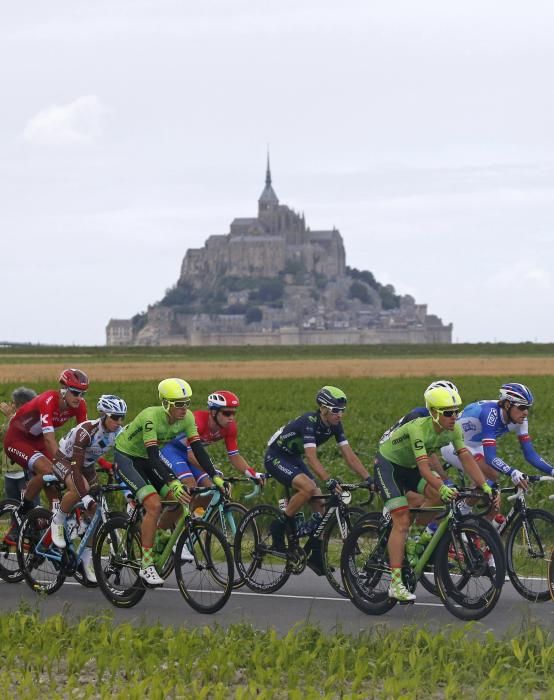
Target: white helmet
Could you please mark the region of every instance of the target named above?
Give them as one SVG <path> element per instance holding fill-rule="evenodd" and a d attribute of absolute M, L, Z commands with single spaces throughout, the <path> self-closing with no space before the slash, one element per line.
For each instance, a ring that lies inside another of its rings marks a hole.
<path fill-rule="evenodd" d="M 127 412 L 127 406 L 125 401 L 117 396 L 113 395 L 101 395 L 97 404 L 97 411 L 100 413 L 114 415 L 120 415 L 124 416 Z"/>
<path fill-rule="evenodd" d="M 426 393 L 431 390 L 437 388 L 443 388 L 448 389 L 455 392 L 459 394 L 459 392 L 455 384 L 448 380 L 436 380 L 431 383 L 427 388 L 424 393 Z"/>

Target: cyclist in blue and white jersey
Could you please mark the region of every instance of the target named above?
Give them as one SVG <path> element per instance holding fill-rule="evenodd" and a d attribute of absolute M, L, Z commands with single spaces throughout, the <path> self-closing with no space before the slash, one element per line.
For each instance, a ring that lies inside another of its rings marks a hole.
<path fill-rule="evenodd" d="M 509 475 L 513 483 L 526 489 L 529 484 L 521 471 L 512 467 L 497 455 L 496 447 L 497 439 L 509 432 L 517 435 L 525 460 L 535 468 L 550 476 L 554 476 L 554 468 L 535 451 L 528 429 L 528 412 L 534 402 L 534 397 L 529 388 L 520 383 L 504 383 L 500 389 L 499 400 L 486 400 L 473 403 L 466 406 L 458 420 L 461 426 L 465 443 L 472 453 L 486 478 L 496 480 L 499 473 Z M 443 458 L 461 471 L 461 463 L 449 445 L 441 450 Z"/>

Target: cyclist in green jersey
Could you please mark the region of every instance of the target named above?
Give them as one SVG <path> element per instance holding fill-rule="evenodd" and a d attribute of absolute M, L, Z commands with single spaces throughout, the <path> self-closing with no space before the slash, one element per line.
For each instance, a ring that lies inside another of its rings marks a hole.
<path fill-rule="evenodd" d="M 139 574 L 149 585 L 161 586 L 165 582 L 156 571 L 153 561 L 153 547 L 155 534 L 161 512 L 160 494 L 164 498 L 173 498 L 183 504 L 191 502 L 188 490 L 160 457 L 159 448 L 177 436 L 184 433 L 199 464 L 209 475 L 217 488 L 223 488 L 223 480 L 215 474 L 215 469 L 200 440 L 193 413 L 188 411 L 193 391 L 187 382 L 178 378 L 171 378 L 161 381 L 157 388 L 162 406 L 145 407 L 116 439 L 114 459 L 121 477 L 145 509 L 141 527 L 142 564 Z"/>
<path fill-rule="evenodd" d="M 391 516 L 393 524 L 388 546 L 391 571 L 391 583 L 389 589 L 389 596 L 403 602 L 414 601 L 416 596 L 406 589 L 402 581 L 401 572 L 406 541 L 410 524 L 410 515 L 406 493 L 410 491 L 425 495 L 422 506 L 437 505 L 440 501 L 447 502 L 456 496 L 456 490 L 443 482 L 433 471 L 430 464 L 430 456 L 440 452 L 441 447 L 452 443 L 465 470 L 477 486 L 490 495 L 492 491 L 469 450 L 465 447 L 460 424 L 455 422 L 461 410 L 461 397 L 454 388 L 431 387 L 424 393 L 425 403 L 430 416 L 417 418 L 395 428 L 379 446 L 375 461 L 375 480 Z"/>

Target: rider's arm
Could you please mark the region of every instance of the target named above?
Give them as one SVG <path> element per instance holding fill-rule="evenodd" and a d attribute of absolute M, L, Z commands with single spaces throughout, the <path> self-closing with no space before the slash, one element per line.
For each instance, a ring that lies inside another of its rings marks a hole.
<path fill-rule="evenodd" d="M 256 472 L 246 461 L 239 453 L 234 453 L 236 454 L 228 455 L 230 461 L 233 467 L 243 474 L 249 477 L 256 478 Z"/>
<path fill-rule="evenodd" d="M 432 453 L 428 455 L 430 468 L 443 480 L 449 478 L 443 468 L 442 463 L 437 454 Z"/>
<path fill-rule="evenodd" d="M 427 483 L 438 491 L 443 486 L 443 482 L 441 478 L 435 475 L 431 467 L 430 461 L 428 455 L 422 455 L 417 458 L 417 466 L 420 473 Z"/>
<path fill-rule="evenodd" d="M 343 444 L 338 446 L 343 457 L 350 469 L 360 476 L 362 479 L 367 480 L 369 473 L 363 465 L 358 457 L 349 444 Z"/>
<path fill-rule="evenodd" d="M 216 475 L 215 469 L 212 462 L 201 441 L 198 435 L 189 438 L 189 445 L 200 467 L 212 478 Z"/>
<path fill-rule="evenodd" d="M 56 453 L 58 449 L 58 444 L 54 432 L 50 432 L 43 435 L 44 441 L 46 448 L 47 454 L 46 456 L 52 459 Z"/>
<path fill-rule="evenodd" d="M 306 446 L 306 444 L 304 448 L 305 452 L 305 457 L 310 467 L 315 473 L 322 481 L 328 481 L 330 477 L 328 473 L 319 460 L 317 456 L 317 450 L 316 446 Z"/>
<path fill-rule="evenodd" d="M 465 473 L 467 473 L 470 478 L 477 487 L 481 487 L 487 482 L 483 474 L 470 451 L 464 447 L 457 451 L 457 455 L 461 463 Z"/>
<path fill-rule="evenodd" d="M 523 454 L 527 462 L 540 471 L 550 476 L 554 476 L 554 468 L 535 451 L 530 435 L 527 432 L 526 434 L 522 434 L 518 437 Z"/>

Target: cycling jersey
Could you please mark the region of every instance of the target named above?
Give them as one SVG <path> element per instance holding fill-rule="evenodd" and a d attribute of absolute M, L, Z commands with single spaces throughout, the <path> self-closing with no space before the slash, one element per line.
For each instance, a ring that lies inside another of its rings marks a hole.
<path fill-rule="evenodd" d="M 390 435 L 395 429 L 407 423 L 416 418 L 429 416 L 429 410 L 425 407 L 416 407 L 409 412 L 400 419 L 387 430 L 385 432 L 379 440 L 379 444 L 383 443 Z"/>
<path fill-rule="evenodd" d="M 465 444 L 474 455 L 483 455 L 487 463 L 500 473 L 511 474 L 514 469 L 496 455 L 496 440 L 508 432 L 516 434 L 526 461 L 539 470 L 549 475 L 554 475 L 553 467 L 545 460 L 536 453 L 528 429 L 528 422 L 526 418 L 521 424 L 505 422 L 502 410 L 497 400 L 484 400 L 467 405 L 456 422 L 461 428 Z"/>
<path fill-rule="evenodd" d="M 147 448 L 151 446 L 162 445 L 170 441 L 179 435 L 184 433 L 190 442 L 200 439 L 192 411 L 187 411 L 183 419 L 169 423 L 167 414 L 162 406 L 145 408 L 135 418 L 116 438 L 115 446 L 119 451 L 131 456 L 148 459 Z"/>
<path fill-rule="evenodd" d="M 237 425 L 235 421 L 231 421 L 223 428 L 216 425 L 215 431 L 211 430 L 209 418 L 211 413 L 207 410 L 198 410 L 193 413 L 199 436 L 203 446 L 205 447 L 224 439 L 228 456 L 239 454 L 237 438 Z M 184 456 L 191 450 L 187 434 L 181 434 L 171 441 L 171 447 L 182 452 Z"/>
<path fill-rule="evenodd" d="M 120 425 L 114 432 L 110 432 L 105 429 L 101 418 L 90 421 L 86 421 L 76 426 L 59 441 L 59 456 L 64 459 L 76 461 L 78 467 L 86 469 L 94 465 L 102 455 L 115 446 L 116 437 L 124 430 Z"/>
<path fill-rule="evenodd" d="M 452 431 L 444 430 L 436 432 L 434 428 L 435 424 L 431 416 L 416 418 L 393 430 L 383 443 L 379 444 L 379 453 L 392 463 L 407 468 L 417 468 L 419 462 L 427 457 L 431 453 L 436 453 L 445 445 L 452 443 L 457 453 L 465 448 L 461 427 L 457 422 Z"/>
<path fill-rule="evenodd" d="M 348 444 L 341 421 L 336 426 L 326 425 L 322 420 L 319 412 L 308 412 L 290 422 L 276 432 L 269 440 L 268 447 L 272 450 L 290 455 L 300 456 L 304 455 L 306 447 L 318 447 L 334 436 L 338 445 L 343 446 Z"/>
<path fill-rule="evenodd" d="M 75 417 L 79 424 L 87 419 L 87 409 L 85 400 L 81 397 L 76 408 L 65 406 L 64 410 L 60 408 L 61 397 L 57 390 L 49 390 L 38 395 L 19 408 L 10 422 L 9 429 L 24 434 L 35 436 L 52 432 L 67 422 L 70 418 Z"/>

